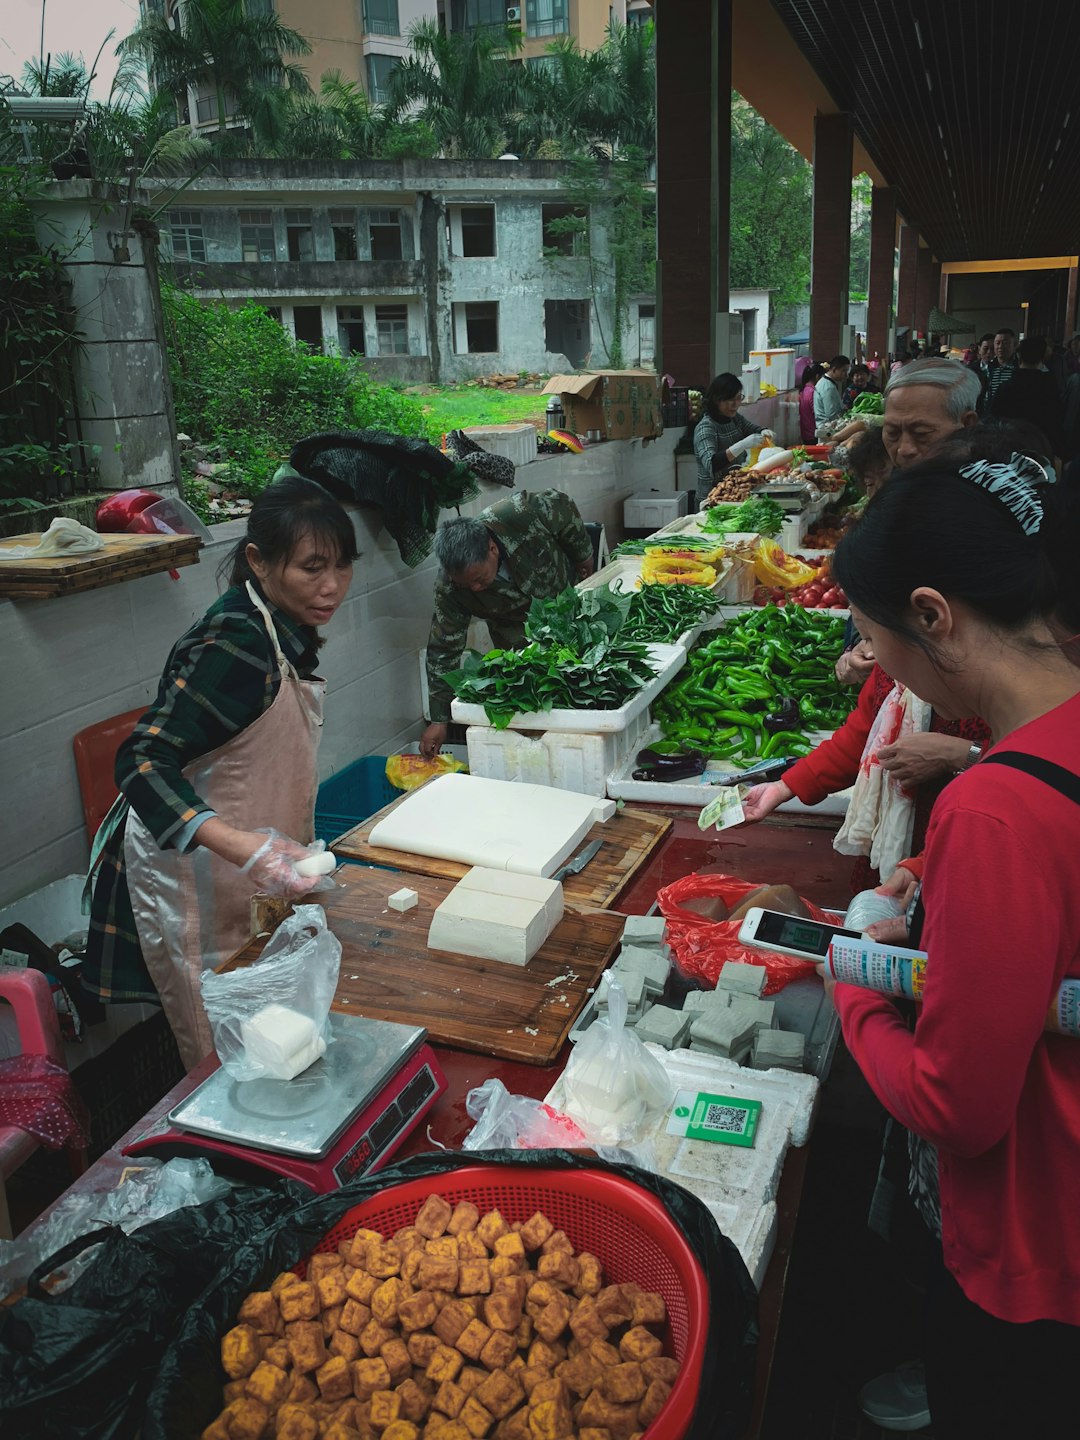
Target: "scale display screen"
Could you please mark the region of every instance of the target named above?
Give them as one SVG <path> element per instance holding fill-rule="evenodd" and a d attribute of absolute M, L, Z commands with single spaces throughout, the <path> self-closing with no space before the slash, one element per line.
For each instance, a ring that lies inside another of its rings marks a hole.
<path fill-rule="evenodd" d="M 781 915 L 775 912 L 763 911 L 761 920 L 756 932 L 755 939 L 762 943 L 781 949 L 788 949 L 804 954 L 816 955 L 824 960 L 832 940 L 836 935 L 853 938 L 860 938 L 859 932 L 851 931 L 813 921 Z"/>

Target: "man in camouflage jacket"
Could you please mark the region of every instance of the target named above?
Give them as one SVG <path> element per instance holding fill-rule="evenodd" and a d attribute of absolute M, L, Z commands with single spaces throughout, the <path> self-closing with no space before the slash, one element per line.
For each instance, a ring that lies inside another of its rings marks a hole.
<path fill-rule="evenodd" d="M 442 566 L 435 585 L 433 617 L 427 649 L 430 722 L 421 738 L 421 754 L 433 757 L 445 741 L 452 695 L 442 676 L 459 666 L 470 623 L 475 618 L 485 620 L 496 648 L 519 649 L 525 642 L 524 624 L 533 598 L 550 598 L 593 572 L 592 544 L 574 502 L 559 490 L 518 491 L 482 511 L 476 519 L 460 518 L 443 523 L 436 535 L 435 552 Z"/>

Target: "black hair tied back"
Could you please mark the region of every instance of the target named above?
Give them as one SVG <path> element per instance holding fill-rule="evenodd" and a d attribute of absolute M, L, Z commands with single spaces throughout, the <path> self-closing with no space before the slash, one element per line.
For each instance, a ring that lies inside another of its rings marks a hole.
<path fill-rule="evenodd" d="M 222 573 L 233 586 L 256 580 L 245 553 L 249 544 L 255 545 L 264 561 L 271 565 L 286 562 L 304 538 L 310 536 L 341 561 L 355 561 L 358 552 L 353 524 L 345 509 L 318 483 L 299 475 L 289 475 L 274 480 L 257 498 L 248 517 L 246 532 L 222 567 Z"/>

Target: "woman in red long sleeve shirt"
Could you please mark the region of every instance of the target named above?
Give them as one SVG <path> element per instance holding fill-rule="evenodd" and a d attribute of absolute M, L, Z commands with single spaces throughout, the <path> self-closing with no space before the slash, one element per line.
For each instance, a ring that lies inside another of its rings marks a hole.
<path fill-rule="evenodd" d="M 1076 745 L 1080 716 L 1080 587 L 1075 559 L 1080 519 L 1046 484 L 1038 463 L 1017 455 L 1004 465 L 979 462 L 956 469 L 932 462 L 894 478 L 839 547 L 833 567 L 852 602 L 853 616 L 883 667 L 948 717 L 981 714 L 990 726 L 994 745 L 978 764 L 947 786 L 935 805 L 927 837 L 922 944 L 931 958 L 921 1013 L 913 1034 L 888 998 L 841 984 L 833 992 L 848 1047 L 887 1110 L 937 1153 L 943 1266 L 928 1298 L 926 1361 L 932 1423 L 936 1436 L 1039 1437 L 1075 1432 L 1074 1392 L 1080 1348 L 1080 1043 L 1043 1032 L 1043 1018 L 1063 978 L 1080 976 L 1080 787 Z"/>

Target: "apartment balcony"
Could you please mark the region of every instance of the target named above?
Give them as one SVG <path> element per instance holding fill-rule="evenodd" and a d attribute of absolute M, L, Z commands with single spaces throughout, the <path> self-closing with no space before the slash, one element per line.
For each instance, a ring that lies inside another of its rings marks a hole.
<path fill-rule="evenodd" d="M 306 295 L 419 294 L 423 288 L 424 264 L 419 260 L 381 261 L 293 261 L 251 262 L 239 261 L 174 262 L 172 269 L 177 283 L 182 288 L 206 295 Z"/>

